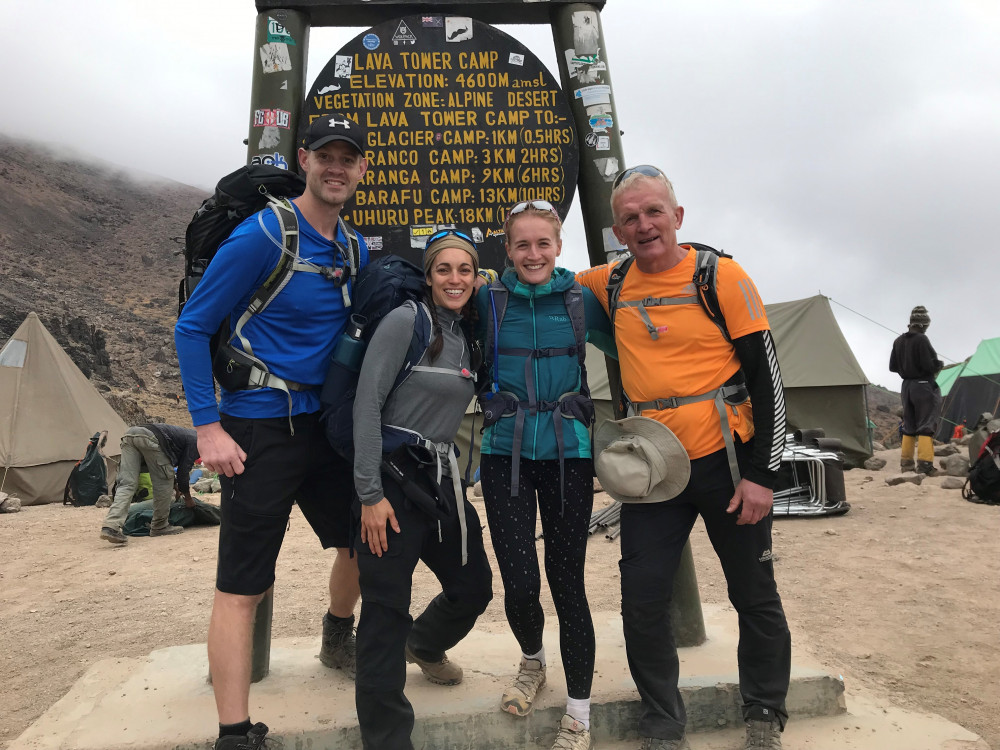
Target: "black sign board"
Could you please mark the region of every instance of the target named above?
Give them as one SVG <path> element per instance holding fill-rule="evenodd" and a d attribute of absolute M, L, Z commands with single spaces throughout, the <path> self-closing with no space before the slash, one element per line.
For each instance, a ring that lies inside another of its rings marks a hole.
<path fill-rule="evenodd" d="M 418 259 L 428 236 L 442 228 L 458 228 L 478 241 L 483 266 L 501 267 L 504 256 L 502 226 L 507 210 L 517 202 L 532 199 L 548 200 L 564 218 L 573 199 L 579 165 L 578 145 L 569 104 L 552 75 L 526 47 L 499 30 L 465 16 L 415 15 L 386 21 L 355 37 L 330 60 L 307 95 L 301 121 L 303 130 L 315 117 L 335 112 L 345 113 L 367 127 L 369 170 L 344 215 L 368 240 L 373 255 L 390 252 Z"/>

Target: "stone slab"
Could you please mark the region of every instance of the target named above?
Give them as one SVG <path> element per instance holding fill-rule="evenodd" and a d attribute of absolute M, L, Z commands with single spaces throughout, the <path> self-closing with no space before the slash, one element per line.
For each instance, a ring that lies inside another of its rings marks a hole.
<path fill-rule="evenodd" d="M 198 750 L 209 749 L 217 722 L 204 645 L 160 648 L 144 659 L 107 659 L 93 665 L 69 692 L 9 746 L 9 750 Z M 407 695 L 417 712 L 414 747 L 441 750 L 549 747 L 565 705 L 565 680 L 559 661 L 558 634 L 554 624 L 544 634 L 549 663 L 547 686 L 539 693 L 534 714 L 523 720 L 498 711 L 499 695 L 516 669 L 520 651 L 505 622 L 479 626 L 449 656 L 464 667 L 465 679 L 460 686 L 445 687 L 428 684 L 416 666 L 408 665 Z M 251 689 L 251 717 L 267 723 L 288 748 L 353 750 L 361 747 L 355 713 L 353 683 L 337 670 L 326 669 L 318 662 L 319 637 L 308 639 L 277 639 L 272 643 L 270 675 Z M 680 650 L 682 682 L 691 732 L 741 726 L 736 671 L 736 616 L 731 608 L 705 606 L 707 644 Z M 639 701 L 626 662 L 619 614 L 596 614 L 597 664 L 592 699 L 594 738 L 601 744 L 633 738 Z M 787 706 L 792 717 L 835 716 L 845 711 L 843 681 L 811 665 L 795 664 Z"/>

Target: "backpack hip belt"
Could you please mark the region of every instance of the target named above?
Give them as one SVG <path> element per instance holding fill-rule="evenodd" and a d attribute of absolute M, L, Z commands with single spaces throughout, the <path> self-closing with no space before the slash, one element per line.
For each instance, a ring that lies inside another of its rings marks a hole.
<path fill-rule="evenodd" d="M 705 393 L 694 396 L 671 397 L 643 402 L 633 402 L 623 393 L 627 416 L 641 416 L 643 411 L 675 409 L 685 405 L 713 400 L 720 419 L 720 425 L 726 450 L 727 458 L 734 487 L 738 485 L 741 478 L 731 429 L 729 423 L 727 406 L 732 408 L 747 401 L 750 397 L 745 383 L 736 383 L 722 386 Z"/>

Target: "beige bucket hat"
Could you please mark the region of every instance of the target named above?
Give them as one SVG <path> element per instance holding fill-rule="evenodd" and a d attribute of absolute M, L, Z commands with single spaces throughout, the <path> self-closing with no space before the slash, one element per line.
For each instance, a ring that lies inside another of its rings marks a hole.
<path fill-rule="evenodd" d="M 687 486 L 690 476 L 690 461 L 687 452 L 675 434 L 666 425 L 649 418 L 637 416 L 615 421 L 609 419 L 600 425 L 595 435 L 595 471 L 604 490 L 615 499 L 625 503 L 650 503 L 668 500 L 680 494 Z"/>

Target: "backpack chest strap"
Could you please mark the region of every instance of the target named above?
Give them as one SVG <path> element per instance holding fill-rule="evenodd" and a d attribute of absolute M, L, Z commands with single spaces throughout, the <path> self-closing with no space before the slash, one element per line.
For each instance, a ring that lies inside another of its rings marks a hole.
<path fill-rule="evenodd" d="M 658 298 L 648 297 L 642 300 L 626 301 L 618 299 L 615 303 L 616 309 L 625 308 L 636 308 L 640 317 L 652 339 L 657 340 L 660 334 L 651 320 L 646 308 L 651 307 L 674 305 L 695 305 L 700 304 L 696 296 L 686 296 L 684 297 L 662 297 Z"/>

